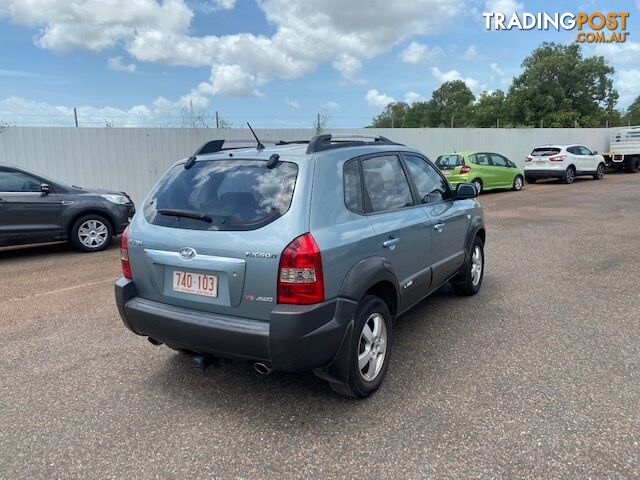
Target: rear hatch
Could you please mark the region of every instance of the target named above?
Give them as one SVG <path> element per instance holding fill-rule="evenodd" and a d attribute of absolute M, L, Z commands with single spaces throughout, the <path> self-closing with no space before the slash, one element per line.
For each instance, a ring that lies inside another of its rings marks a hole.
<path fill-rule="evenodd" d="M 453 176 L 457 176 L 461 174 L 460 170 L 464 165 L 464 159 L 462 155 L 454 154 L 450 154 L 448 155 L 442 155 L 437 158 L 435 165 L 441 170 L 444 175 L 448 177 Z"/>
<path fill-rule="evenodd" d="M 533 149 L 529 156 L 529 160 L 532 164 L 532 166 L 541 166 L 550 165 L 551 163 L 549 159 L 551 157 L 557 155 L 561 152 L 561 149 L 557 147 L 541 147 Z"/>
<path fill-rule="evenodd" d="M 146 299 L 183 307 L 221 314 L 256 319 L 267 319 L 276 302 L 279 255 L 294 238 L 308 231 L 308 202 L 303 197 L 313 169 L 304 162 L 281 161 L 273 168 L 267 168 L 265 159 L 231 159 L 227 157 L 198 161 L 188 170 L 183 163 L 172 167 L 151 192 L 129 230 L 129 256 L 134 282 L 139 296 Z"/>

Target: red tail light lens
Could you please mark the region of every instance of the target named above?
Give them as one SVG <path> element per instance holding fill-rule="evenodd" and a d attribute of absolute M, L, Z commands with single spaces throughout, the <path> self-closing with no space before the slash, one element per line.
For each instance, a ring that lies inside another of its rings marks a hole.
<path fill-rule="evenodd" d="M 293 240 L 283 251 L 280 260 L 278 275 L 278 303 L 291 304 L 312 304 L 324 301 L 324 289 L 321 253 L 315 241 L 309 232 Z"/>
<path fill-rule="evenodd" d="M 565 155 L 556 155 L 549 157 L 549 160 L 553 162 L 560 162 L 565 160 L 567 156 Z"/>
<path fill-rule="evenodd" d="M 122 269 L 123 276 L 129 279 L 132 279 L 132 274 L 129 261 L 128 248 L 128 226 L 124 231 L 121 236 L 120 243 L 120 254 Z"/>
<path fill-rule="evenodd" d="M 470 172 L 471 171 L 471 167 L 468 165 L 464 165 L 461 167 L 460 174 L 465 174 Z"/>
<path fill-rule="evenodd" d="M 525 162 L 529 162 L 533 160 L 533 157 L 530 155 L 529 155 L 525 158 Z"/>

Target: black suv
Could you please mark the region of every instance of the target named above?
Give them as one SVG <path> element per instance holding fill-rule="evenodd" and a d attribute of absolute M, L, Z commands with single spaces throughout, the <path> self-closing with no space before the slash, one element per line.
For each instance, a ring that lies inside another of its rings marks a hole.
<path fill-rule="evenodd" d="M 110 244 L 113 236 L 123 232 L 135 212 L 134 204 L 126 193 L 82 188 L 75 186 L 68 186 L 23 169 L 0 164 L 0 246 L 4 246 L 69 240 L 79 250 L 93 252 L 106 249 Z"/>

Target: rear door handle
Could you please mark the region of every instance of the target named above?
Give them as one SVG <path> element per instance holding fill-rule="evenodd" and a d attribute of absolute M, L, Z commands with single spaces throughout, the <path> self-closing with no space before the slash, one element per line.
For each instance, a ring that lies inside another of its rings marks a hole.
<path fill-rule="evenodd" d="M 434 230 L 439 231 L 437 232 L 442 232 L 443 229 L 445 225 L 445 223 L 438 223 L 433 226 Z"/>
<path fill-rule="evenodd" d="M 400 239 L 398 238 L 392 237 L 387 240 L 383 242 L 383 248 L 387 248 L 391 250 L 395 249 L 395 248 L 399 243 Z"/>

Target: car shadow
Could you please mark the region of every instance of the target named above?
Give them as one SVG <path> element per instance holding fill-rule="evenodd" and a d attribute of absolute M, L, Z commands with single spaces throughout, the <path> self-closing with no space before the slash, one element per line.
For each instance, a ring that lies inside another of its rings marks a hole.
<path fill-rule="evenodd" d="M 221 410 L 226 414 L 243 418 L 258 410 L 261 414 L 252 421 L 273 425 L 285 419 L 289 428 L 303 429 L 318 423 L 326 423 L 327 414 L 336 421 L 352 420 L 364 408 L 379 408 L 382 413 L 390 402 L 399 403 L 415 388 L 415 371 L 408 366 L 415 361 L 414 344 L 417 340 L 427 345 L 442 328 L 449 328 L 442 318 L 450 310 L 452 297 L 459 299 L 446 285 L 394 322 L 394 349 L 388 373 L 380 390 L 369 399 L 357 400 L 334 393 L 326 382 L 310 372 L 300 373 L 275 372 L 267 376 L 259 375 L 248 362 L 223 363 L 219 366 L 212 366 L 203 374 L 194 368 L 192 356 L 168 351 L 164 360 L 147 379 L 149 389 L 160 389 L 166 395 L 188 408 L 219 416 Z M 436 357 L 455 350 L 457 342 L 446 341 L 446 347 L 426 348 L 420 355 L 420 362 L 435 363 Z M 434 383 L 444 373 L 436 369 L 426 369 L 422 374 L 421 382 L 428 385 Z"/>
<path fill-rule="evenodd" d="M 81 252 L 73 247 L 70 242 L 53 242 L 49 243 L 24 245 L 4 247 L 0 247 L 0 259 L 15 259 L 36 257 L 54 254 L 83 254 L 86 252 Z M 111 250 L 119 248 L 115 239 L 107 250 Z"/>

